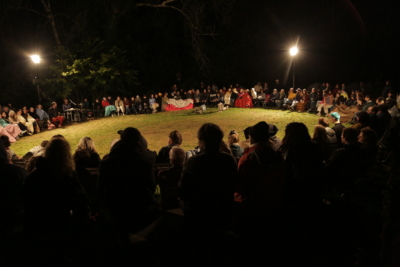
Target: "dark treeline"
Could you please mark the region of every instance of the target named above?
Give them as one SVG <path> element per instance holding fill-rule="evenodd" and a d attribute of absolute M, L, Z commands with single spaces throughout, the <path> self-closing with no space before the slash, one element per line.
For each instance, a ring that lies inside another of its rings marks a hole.
<path fill-rule="evenodd" d="M 65 1 L 32 1 L 3 1 L 1 5 L 2 15 L 0 37 L 0 69 L 1 105 L 7 102 L 36 104 L 37 93 L 32 82 L 36 72 L 35 66 L 30 62 L 29 55 L 36 53 L 42 55 L 42 62 L 37 68 L 43 99 L 49 101 L 68 96 L 75 98 L 87 97 L 94 98 L 110 93 L 117 93 L 131 95 L 168 90 L 172 84 L 179 84 L 186 89 L 199 86 L 200 81 L 227 86 L 232 83 L 239 83 L 247 87 L 253 86 L 257 81 L 272 82 L 277 78 L 289 85 L 292 77 L 291 59 L 287 51 L 297 40 L 300 52 L 295 58 L 296 84 L 305 87 L 316 81 L 343 82 L 369 82 L 378 87 L 383 86 L 384 79 L 392 79 L 397 69 L 389 64 L 397 58 L 390 53 L 398 44 L 388 33 L 396 31 L 399 25 L 390 13 L 399 8 L 391 5 L 389 0 L 361 7 L 353 0 L 355 7 L 348 1 L 269 1 L 253 0 L 173 1 L 166 4 L 171 7 L 156 7 L 164 1 L 119 1 L 113 0 Z M 183 77 L 177 82 L 177 72 Z M 385 31 L 378 25 L 385 25 Z M 375 16 L 380 18 L 377 23 Z"/>

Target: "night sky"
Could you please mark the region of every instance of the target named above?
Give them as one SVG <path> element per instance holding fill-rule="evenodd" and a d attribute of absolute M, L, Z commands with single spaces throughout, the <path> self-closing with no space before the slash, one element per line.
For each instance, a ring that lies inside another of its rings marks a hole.
<path fill-rule="evenodd" d="M 291 84 L 292 71 L 287 72 L 290 61 L 288 50 L 298 39 L 299 54 L 295 58 L 296 76 L 296 85 L 305 87 L 314 82 L 347 83 L 363 81 L 379 86 L 387 79 L 391 79 L 396 84 L 398 80 L 400 54 L 398 50 L 400 46 L 400 5 L 398 1 L 328 0 L 305 0 L 301 1 L 277 0 L 264 1 L 258 0 L 235 0 L 230 9 L 227 23 L 218 24 L 219 36 L 205 37 L 205 52 L 209 59 L 208 72 L 200 71 L 197 65 L 184 31 L 182 16 L 174 10 L 143 7 L 124 13 L 124 22 L 113 35 L 102 33 L 108 41 L 114 40 L 131 55 L 131 60 L 134 68 L 139 71 L 139 85 L 131 90 L 156 90 L 160 88 L 167 89 L 176 81 L 175 75 L 179 70 L 182 74 L 182 85 L 188 89 L 197 85 L 201 81 L 226 86 L 232 83 L 239 83 L 250 88 L 257 81 L 272 83 L 277 77 L 283 82 L 288 77 L 287 85 Z M 39 53 L 44 58 L 41 67 L 41 76 L 48 75 L 47 69 L 55 60 L 54 55 L 55 41 L 49 24 L 44 17 L 26 10 L 9 10 L 10 4 L 6 1 L 0 6 L 4 11 L 1 21 L 0 35 L 1 39 L 0 52 L 1 61 L 0 84 L 1 88 L 8 88 L 6 92 L 22 93 L 32 87 L 32 77 L 33 67 L 28 56 L 32 53 Z M 70 12 L 73 1 L 53 1 L 54 13 Z M 58 26 L 61 33 L 68 32 L 71 25 L 60 20 Z M 44 12 L 39 0 L 30 2 L 31 8 Z M 95 10 L 102 10 L 102 1 L 93 1 L 97 3 Z M 97 14 L 92 18 L 101 22 L 102 17 Z M 108 11 L 104 6 L 104 15 Z"/>

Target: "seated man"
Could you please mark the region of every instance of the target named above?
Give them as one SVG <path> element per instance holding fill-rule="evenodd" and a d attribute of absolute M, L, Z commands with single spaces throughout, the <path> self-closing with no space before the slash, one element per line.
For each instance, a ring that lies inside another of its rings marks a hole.
<path fill-rule="evenodd" d="M 206 123 L 198 129 L 198 134 L 200 153 L 189 158 L 185 163 L 183 168 L 182 177 L 179 184 L 179 194 L 183 211 L 186 218 L 192 223 L 202 227 L 207 227 L 212 226 L 213 229 L 220 227 L 225 228 L 232 217 L 234 185 L 236 178 L 236 172 L 237 164 L 235 158 L 231 155 L 220 151 L 221 145 L 224 135 L 219 126 L 211 123 Z"/>
<path fill-rule="evenodd" d="M 47 121 L 49 119 L 49 115 L 42 109 L 42 105 L 38 104 L 36 109 L 36 113 L 39 118 L 39 120 L 43 121 Z"/>
<path fill-rule="evenodd" d="M 178 195 L 178 186 L 181 176 L 185 159 L 185 151 L 181 148 L 175 145 L 169 152 L 170 163 L 173 164 L 171 168 L 167 170 L 163 170 L 158 173 L 158 182 L 160 187 L 161 195 L 161 202 L 162 206 L 165 210 L 179 208 Z"/>
<path fill-rule="evenodd" d="M 62 127 L 63 123 L 65 119 L 65 117 L 61 116 L 60 113 L 57 108 L 57 104 L 56 102 L 52 102 L 52 106 L 49 108 L 48 113 L 50 121 L 57 127 Z"/>
<path fill-rule="evenodd" d="M 146 140 L 136 128 L 128 127 L 121 134 L 121 140 L 116 143 L 112 148 L 108 158 L 101 162 L 99 174 L 99 187 L 105 199 L 105 204 L 109 209 L 113 216 L 121 231 L 136 232 L 146 227 L 154 221 L 158 216 L 158 209 L 154 198 L 155 186 L 155 180 L 154 165 L 156 158 L 156 153 L 148 150 Z"/>

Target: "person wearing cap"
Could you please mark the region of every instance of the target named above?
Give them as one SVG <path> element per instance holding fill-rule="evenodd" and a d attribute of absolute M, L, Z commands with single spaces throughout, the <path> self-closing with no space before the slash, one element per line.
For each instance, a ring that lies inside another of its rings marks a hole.
<path fill-rule="evenodd" d="M 337 143 L 337 147 L 340 148 L 342 147 L 341 137 L 343 129 L 346 128 L 341 124 L 340 119 L 340 115 L 338 112 L 334 112 L 330 114 L 331 120 L 331 122 L 335 124 L 333 128 L 332 126 L 332 130 L 335 132 Z"/>
<path fill-rule="evenodd" d="M 245 220 L 250 220 L 250 223 L 255 224 L 259 223 L 261 224 L 265 222 L 266 217 L 273 220 L 278 215 L 282 208 L 283 204 L 283 196 L 285 180 L 285 170 L 284 161 L 281 155 L 272 148 L 269 135 L 270 133 L 270 126 L 263 121 L 258 123 L 249 129 L 250 141 L 250 148 L 245 151 L 238 164 L 238 171 L 239 175 L 238 179 L 237 188 L 235 195 L 235 200 L 243 204 L 245 212 Z"/>
<path fill-rule="evenodd" d="M 47 113 L 51 122 L 58 127 L 62 127 L 63 123 L 65 119 L 65 117 L 61 116 L 57 108 L 57 104 L 56 102 L 52 102 L 52 106 L 49 109 Z"/>

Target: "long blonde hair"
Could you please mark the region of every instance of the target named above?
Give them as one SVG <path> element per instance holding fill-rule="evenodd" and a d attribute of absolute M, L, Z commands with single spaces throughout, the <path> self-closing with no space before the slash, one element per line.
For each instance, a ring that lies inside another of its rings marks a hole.
<path fill-rule="evenodd" d="M 93 140 L 89 137 L 85 137 L 81 138 L 78 144 L 78 150 L 87 150 L 91 153 L 96 153 L 96 147 Z"/>

